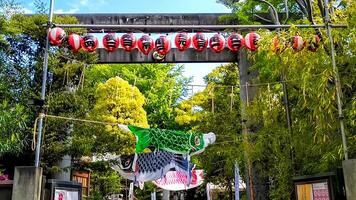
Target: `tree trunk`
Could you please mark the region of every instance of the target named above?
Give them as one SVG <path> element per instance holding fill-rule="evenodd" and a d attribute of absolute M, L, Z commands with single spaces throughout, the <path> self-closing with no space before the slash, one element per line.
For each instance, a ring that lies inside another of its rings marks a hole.
<path fill-rule="evenodd" d="M 253 86 L 249 86 L 249 82 L 259 74 L 255 71 L 249 71 L 252 64 L 248 58 L 248 54 L 246 49 L 242 49 L 244 50 L 240 50 L 238 57 L 239 74 L 240 82 L 240 90 L 241 106 L 242 128 L 242 134 L 244 137 L 244 142 L 249 143 L 248 138 L 248 134 L 253 134 L 250 129 L 250 125 L 249 120 L 246 113 L 246 109 L 249 105 L 249 102 L 252 101 L 257 92 L 257 87 Z M 263 166 L 263 163 L 252 162 L 248 154 L 245 149 L 246 169 L 245 171 L 247 179 L 246 188 L 246 192 L 249 200 L 264 200 L 268 199 L 268 190 L 267 183 L 268 177 L 263 177 L 257 167 L 258 166 Z"/>

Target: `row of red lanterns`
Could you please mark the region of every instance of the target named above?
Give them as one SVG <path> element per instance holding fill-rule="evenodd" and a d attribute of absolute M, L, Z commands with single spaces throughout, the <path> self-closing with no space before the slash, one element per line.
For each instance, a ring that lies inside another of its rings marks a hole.
<path fill-rule="evenodd" d="M 273 51 L 278 52 L 279 52 L 283 51 L 286 47 L 290 46 L 297 52 L 301 50 L 305 47 L 307 47 L 309 51 L 315 52 L 319 46 L 319 45 L 321 41 L 320 37 L 318 35 L 314 35 L 314 39 L 311 40 L 306 42 L 307 41 L 304 41 L 302 37 L 298 35 L 294 35 L 296 36 L 291 37 L 290 42 L 286 42 L 291 45 L 289 45 L 280 45 L 280 40 L 277 36 L 273 38 Z"/>
<path fill-rule="evenodd" d="M 167 54 L 171 49 L 171 41 L 165 36 L 161 36 L 154 41 L 149 35 L 144 35 L 137 39 L 134 34 L 128 33 L 121 36 L 122 38 L 116 37 L 114 33 L 108 33 L 103 38 L 103 46 L 109 53 L 114 51 L 121 46 L 124 50 L 129 52 L 137 47 L 141 52 L 147 55 L 153 50 L 162 55 Z M 224 37 L 220 34 L 216 34 L 209 39 L 202 33 L 198 32 L 191 38 L 187 33 L 183 32 L 177 34 L 174 41 L 178 50 L 183 51 L 188 49 L 192 45 L 197 52 L 203 52 L 209 45 L 211 50 L 218 53 L 224 50 L 226 41 Z M 98 40 L 93 34 L 88 34 L 82 37 L 77 34 L 73 33 L 66 37 L 65 31 L 57 26 L 49 31 L 48 35 L 50 43 L 55 46 L 58 46 L 67 41 L 68 45 L 73 52 L 77 52 L 82 48 L 86 51 L 91 52 L 95 51 L 99 44 Z M 253 51 L 257 50 L 257 42 L 260 37 L 257 33 L 252 32 L 252 33 L 247 34 L 245 38 L 239 34 L 234 33 L 229 36 L 227 40 L 227 47 L 233 52 L 237 52 L 244 46 Z"/>
<path fill-rule="evenodd" d="M 244 37 L 238 33 L 233 33 L 227 38 L 227 42 L 223 36 L 219 34 L 215 34 L 209 39 L 202 33 L 198 32 L 191 38 L 188 33 L 182 32 L 176 35 L 174 42 L 178 50 L 183 51 L 188 49 L 192 45 L 197 52 L 202 52 L 209 46 L 212 51 L 219 54 L 225 47 L 225 42 L 231 51 L 236 53 L 244 46 L 251 51 L 255 51 L 258 47 L 257 43 L 260 38 L 260 35 L 254 32 L 249 33 Z M 143 54 L 147 55 L 153 50 L 162 55 L 166 55 L 171 49 L 171 41 L 165 36 L 161 36 L 154 41 L 149 35 L 143 35 L 138 39 L 136 39 L 135 35 L 131 33 L 123 34 L 120 39 L 113 33 L 108 33 L 103 38 L 103 46 L 108 52 L 112 52 L 119 48 L 120 45 L 126 51 L 130 52 L 137 47 Z M 93 34 L 88 34 L 82 37 L 77 34 L 73 33 L 66 37 L 65 31 L 57 26 L 49 31 L 48 36 L 52 45 L 58 46 L 62 44 L 66 41 L 70 49 L 75 52 L 82 48 L 88 52 L 94 52 L 97 48 L 99 44 L 98 40 Z M 302 36 L 293 36 L 290 42 L 293 49 L 297 51 L 301 50 L 305 44 L 303 41 Z M 273 44 L 275 50 L 279 51 L 279 39 L 274 37 Z M 309 50 L 316 50 L 320 41 L 319 37 L 317 35 L 314 46 L 315 47 Z"/>

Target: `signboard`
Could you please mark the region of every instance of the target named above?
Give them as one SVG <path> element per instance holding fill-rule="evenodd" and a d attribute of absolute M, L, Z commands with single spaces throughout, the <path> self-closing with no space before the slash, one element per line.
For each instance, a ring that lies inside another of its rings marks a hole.
<path fill-rule="evenodd" d="M 74 171 L 72 176 L 72 180 L 82 184 L 82 196 L 84 197 L 88 197 L 90 192 L 90 172 L 84 171 Z"/>
<path fill-rule="evenodd" d="M 315 183 L 312 185 L 313 189 L 313 200 L 330 200 L 329 195 L 328 185 L 327 182 L 323 182 L 321 183 Z"/>
<path fill-rule="evenodd" d="M 328 185 L 328 183 L 326 182 L 320 182 L 316 183 L 312 183 L 298 184 L 297 187 L 297 199 L 300 200 L 330 200 Z"/>
<path fill-rule="evenodd" d="M 74 191 L 59 189 L 55 189 L 55 191 L 54 200 L 79 200 L 79 196 L 78 191 Z"/>

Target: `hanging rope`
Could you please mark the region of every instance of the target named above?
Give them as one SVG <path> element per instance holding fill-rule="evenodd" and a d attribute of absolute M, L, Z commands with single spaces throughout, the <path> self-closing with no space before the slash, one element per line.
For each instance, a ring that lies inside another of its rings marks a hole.
<path fill-rule="evenodd" d="M 209 94 L 211 97 L 211 112 L 214 113 L 215 104 L 214 91 L 214 86 L 213 86 L 209 93 Z"/>
<path fill-rule="evenodd" d="M 194 89 L 192 85 L 191 87 L 192 94 L 191 99 L 193 101 L 190 101 L 191 108 L 191 112 L 194 113 L 194 103 L 193 98 L 194 94 L 193 91 Z"/>
<path fill-rule="evenodd" d="M 132 99 L 134 99 L 134 89 L 136 86 L 136 79 L 135 77 L 134 82 L 131 88 L 132 88 L 131 95 L 132 95 Z"/>
<path fill-rule="evenodd" d="M 78 84 L 77 88 L 81 88 L 82 91 L 84 87 L 84 83 L 85 73 L 86 65 L 84 65 L 82 70 L 81 73 Z"/>
<path fill-rule="evenodd" d="M 172 102 L 173 90 L 174 89 L 170 89 L 169 102 L 169 107 L 171 107 Z"/>
<path fill-rule="evenodd" d="M 248 88 L 249 84 L 247 81 L 245 86 L 246 98 L 246 102 L 247 108 L 249 105 L 249 97 Z"/>
<path fill-rule="evenodd" d="M 48 114 L 44 115 L 44 117 L 59 119 L 69 120 L 81 122 L 90 123 L 98 124 L 107 125 L 117 126 L 119 124 L 117 123 L 107 122 L 92 120 L 81 119 L 68 117 L 57 116 L 51 115 L 46 115 Z"/>
<path fill-rule="evenodd" d="M 303 84 L 302 89 L 303 87 L 302 91 L 304 102 L 306 102 L 306 90 L 305 92 L 306 86 L 306 81 L 307 80 L 303 79 Z"/>
<path fill-rule="evenodd" d="M 36 117 L 34 124 L 33 133 L 33 139 L 31 145 L 31 150 L 34 151 L 35 151 L 36 145 L 36 137 L 37 127 L 38 119 L 41 117 Z"/>
<path fill-rule="evenodd" d="M 272 100 L 270 86 L 268 83 L 267 88 L 268 93 L 267 91 L 268 97 L 267 97 L 269 110 L 270 112 L 272 109 Z"/>
<path fill-rule="evenodd" d="M 230 102 L 230 112 L 232 112 L 234 103 L 234 86 L 231 86 Z"/>
<path fill-rule="evenodd" d="M 52 118 L 57 119 L 68 120 L 80 122 L 91 123 L 104 125 L 108 125 L 115 126 L 119 125 L 118 123 L 104 122 L 100 121 L 92 120 L 81 119 L 68 117 L 56 116 L 52 115 L 42 114 L 35 119 L 33 131 L 33 139 L 31 145 L 31 149 L 34 151 L 36 147 L 36 141 L 37 125 L 39 118 Z"/>
<path fill-rule="evenodd" d="M 296 79 L 284 80 L 272 82 L 258 83 L 254 84 L 248 83 L 248 86 L 253 87 L 258 86 L 273 85 L 283 83 L 287 83 L 297 81 L 301 81 L 305 79 L 301 78 L 300 79 Z M 247 84 L 244 84 L 240 85 L 214 85 L 215 88 L 231 88 L 232 86 L 237 88 L 246 87 Z M 185 86 L 193 88 L 192 89 L 192 94 L 195 94 L 193 93 L 194 87 L 202 88 L 200 87 L 207 87 L 207 85 L 193 84 L 188 84 Z M 135 79 L 136 81 L 140 80 L 145 81 L 154 81 L 150 79 L 136 77 Z M 124 79 L 125 79 L 125 74 L 119 73 L 117 73 L 116 76 L 121 78 Z M 312 75 L 312 77 L 322 76 L 324 74 L 322 73 L 318 74 Z M 161 82 L 164 83 L 165 79 Z"/>

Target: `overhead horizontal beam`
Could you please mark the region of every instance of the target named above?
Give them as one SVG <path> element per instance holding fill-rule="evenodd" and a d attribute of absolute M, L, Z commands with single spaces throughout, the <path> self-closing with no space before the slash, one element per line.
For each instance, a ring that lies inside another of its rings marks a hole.
<path fill-rule="evenodd" d="M 87 13 L 85 14 L 64 14 L 58 16 L 72 16 L 76 17 L 81 24 L 113 24 L 128 25 L 132 24 L 143 25 L 153 25 L 157 24 L 166 25 L 178 24 L 183 25 L 189 25 L 193 24 L 197 25 L 216 24 L 237 24 L 237 21 L 224 20 L 218 19 L 222 16 L 230 14 L 228 13 L 177 13 L 173 14 L 167 13 L 128 13 L 124 14 L 118 13 L 92 13 Z"/>
<path fill-rule="evenodd" d="M 238 24 L 238 20 L 227 20 L 229 19 L 222 20 L 221 17 L 230 14 L 228 13 L 178 13 L 174 14 L 162 13 L 154 13 L 146 14 L 148 13 L 126 14 L 110 14 L 104 13 L 100 14 L 94 13 L 96 14 L 70 14 L 58 15 L 61 16 L 73 16 L 77 18 L 79 22 L 83 26 L 76 26 L 74 27 L 86 28 L 90 32 L 100 32 L 104 29 L 109 32 L 139 32 L 160 33 L 164 32 L 177 31 L 177 29 L 170 29 L 164 28 L 162 29 L 158 26 L 171 25 L 176 25 L 187 26 L 189 30 L 185 31 L 191 31 L 191 26 L 206 25 L 231 25 Z M 148 27 L 152 25 L 159 25 L 153 29 Z M 135 25 L 141 26 L 138 28 L 132 26 Z M 178 30 L 179 31 L 185 28 Z"/>
<path fill-rule="evenodd" d="M 226 49 L 220 53 L 215 53 L 208 49 L 207 49 L 202 52 L 197 52 L 191 48 L 184 51 L 179 51 L 178 49 L 174 48 L 167 54 L 164 60 L 160 61 L 154 60 L 152 54 L 146 55 L 143 54 L 136 49 L 131 52 L 126 52 L 122 49 L 118 49 L 117 51 L 110 53 L 104 49 L 100 48 L 97 52 L 99 56 L 99 63 L 155 63 L 159 62 L 172 63 L 188 63 L 211 62 L 233 62 L 237 61 L 237 55 Z"/>
<path fill-rule="evenodd" d="M 55 25 L 64 28 L 85 28 L 91 30 L 91 32 L 101 32 L 104 30 L 113 30 L 116 32 L 124 32 L 130 30 L 129 32 L 143 32 L 147 31 L 151 33 L 156 32 L 172 32 L 185 31 L 194 32 L 198 31 L 207 32 L 218 31 L 220 32 L 228 30 L 248 30 L 253 29 L 251 30 L 260 29 L 278 29 L 276 28 L 286 29 L 290 28 L 294 26 L 300 28 L 326 28 L 325 24 L 308 25 L 302 24 L 304 25 L 113 25 L 91 24 L 57 24 Z M 336 24 L 330 25 L 334 28 L 346 28 L 348 25 Z"/>
<path fill-rule="evenodd" d="M 290 28 L 292 25 L 241 25 L 235 16 L 222 18 L 222 16 L 228 16 L 230 13 L 178 13 L 174 14 L 158 13 L 147 14 L 143 13 L 131 14 L 105 14 L 107 13 L 99 14 L 94 13 L 92 14 L 86 13 L 88 14 L 63 14 L 58 16 L 72 16 L 77 18 L 80 24 L 55 24 L 58 26 L 65 28 L 85 28 L 89 32 L 138 32 L 157 33 L 178 32 L 180 31 L 195 32 L 199 31 L 204 32 L 212 32 L 210 31 L 221 32 L 228 29 L 233 30 L 238 30 L 245 29 L 250 30 L 262 28 L 268 29 L 285 28 Z M 324 28 L 325 24 L 319 24 L 317 25 L 295 25 L 300 28 Z M 269 14 L 267 13 L 259 13 L 259 16 L 263 16 L 264 18 L 268 18 Z M 347 27 L 344 25 L 334 25 L 334 28 Z M 279 14 L 282 16 L 285 14 L 281 13 Z"/>

